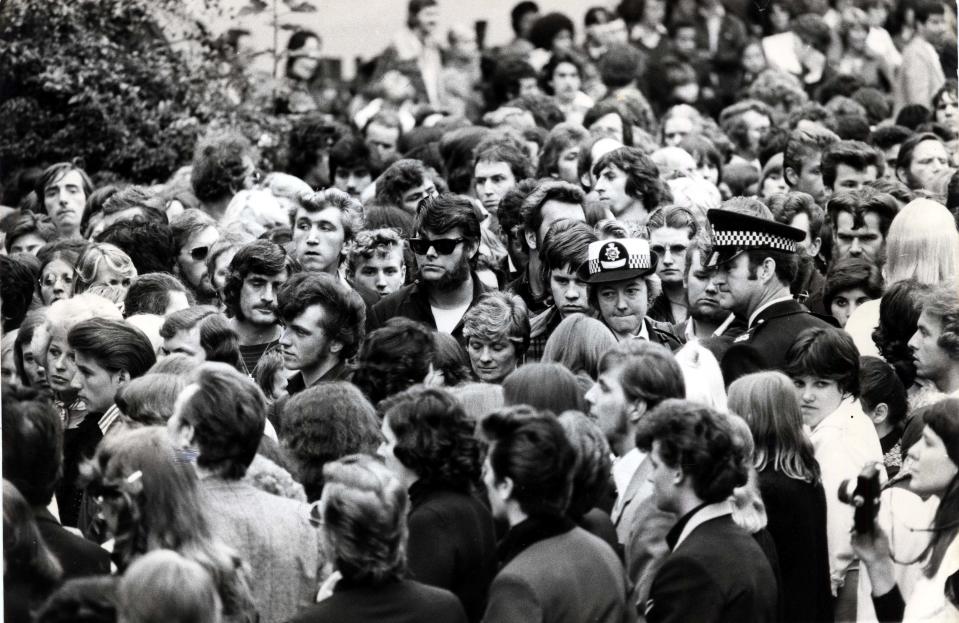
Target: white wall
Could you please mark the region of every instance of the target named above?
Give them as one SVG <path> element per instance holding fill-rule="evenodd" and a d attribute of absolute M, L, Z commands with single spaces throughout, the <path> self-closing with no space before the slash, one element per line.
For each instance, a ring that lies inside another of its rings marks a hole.
<path fill-rule="evenodd" d="M 318 9 L 315 13 L 289 14 L 281 19 L 281 23 L 297 24 L 318 32 L 323 39 L 323 56 L 342 57 L 345 76 L 352 77 L 354 70 L 353 59 L 358 55 L 368 60 L 385 48 L 394 32 L 405 23 L 407 0 L 311 0 Z M 472 25 L 476 20 L 485 19 L 488 23 L 486 40 L 487 46 L 494 46 L 511 40 L 510 11 L 519 0 L 439 0 L 441 33 L 451 25 L 458 23 Z M 253 33 L 254 45 L 258 50 L 272 48 L 273 32 L 269 25 L 270 17 L 266 14 L 236 17 L 236 13 L 248 0 L 220 0 L 224 15 L 204 15 L 204 20 L 215 33 L 223 32 L 232 27 L 250 29 Z M 615 0 L 536 0 L 542 12 L 561 11 L 570 16 L 577 28 L 577 40 L 582 37 L 582 20 L 586 10 L 591 6 L 616 4 Z M 279 36 L 280 48 L 284 49 L 289 32 L 281 31 Z M 190 0 L 201 8 L 202 0 Z M 273 0 L 264 0 L 271 5 Z"/>

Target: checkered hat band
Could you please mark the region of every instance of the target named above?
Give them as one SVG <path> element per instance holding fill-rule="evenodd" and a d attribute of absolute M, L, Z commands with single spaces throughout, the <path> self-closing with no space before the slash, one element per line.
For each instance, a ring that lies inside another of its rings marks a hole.
<path fill-rule="evenodd" d="M 768 248 L 789 252 L 795 252 L 797 248 L 797 243 L 789 238 L 762 232 L 749 231 L 713 230 L 713 237 L 714 246 L 721 247 Z"/>
<path fill-rule="evenodd" d="M 588 263 L 589 274 L 591 275 L 606 271 L 614 270 L 633 269 L 650 269 L 650 257 L 641 255 L 628 255 L 626 266 L 617 268 L 603 268 L 599 259 L 590 259 Z"/>

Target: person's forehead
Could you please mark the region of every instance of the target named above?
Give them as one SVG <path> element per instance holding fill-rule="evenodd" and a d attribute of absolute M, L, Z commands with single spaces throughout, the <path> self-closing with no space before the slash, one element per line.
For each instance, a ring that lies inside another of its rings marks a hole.
<path fill-rule="evenodd" d="M 295 220 L 308 220 L 314 223 L 318 223 L 325 222 L 332 223 L 338 226 L 342 226 L 342 212 L 338 207 L 330 206 L 313 212 L 301 207 L 298 208 L 295 216 Z"/>
<path fill-rule="evenodd" d="M 880 220 L 879 215 L 874 212 L 868 211 L 863 214 L 863 227 L 855 228 L 855 221 L 853 215 L 847 211 L 842 211 L 837 214 L 837 227 L 841 230 L 880 232 Z"/>
<path fill-rule="evenodd" d="M 452 239 L 465 237 L 461 227 L 454 227 L 444 233 L 439 233 L 426 229 L 422 232 L 424 237 L 432 240 L 443 239 Z"/>
<path fill-rule="evenodd" d="M 400 133 L 399 128 L 386 125 L 377 121 L 372 121 L 367 129 L 367 134 L 377 133 L 380 136 L 377 138 L 382 138 L 386 134 L 398 137 Z"/>
<path fill-rule="evenodd" d="M 797 212 L 792 218 L 790 222 L 790 226 L 800 229 L 808 234 L 809 230 L 810 220 L 808 214 L 804 212 Z"/>
<path fill-rule="evenodd" d="M 372 255 L 368 257 L 360 256 L 357 260 L 357 267 L 369 266 L 373 266 L 378 268 L 390 266 L 400 267 L 404 262 L 403 252 L 399 246 L 393 246 L 389 247 L 381 246 L 375 249 Z"/>
<path fill-rule="evenodd" d="M 270 281 L 285 281 L 288 276 L 287 270 L 283 269 L 278 273 L 270 275 L 268 274 L 253 272 L 248 273 L 244 278 L 245 283 L 246 282 L 257 280 Z"/>
<path fill-rule="evenodd" d="M 852 176 L 869 175 L 875 176 L 877 169 L 874 165 L 868 164 L 865 168 L 859 169 L 846 163 L 837 163 L 836 174 L 837 178 L 840 177 Z"/>
<path fill-rule="evenodd" d="M 219 238 L 219 233 L 216 227 L 211 225 L 196 233 L 188 240 L 188 244 L 185 246 L 209 246 L 216 242 Z"/>
<path fill-rule="evenodd" d="M 305 326 L 318 325 L 322 322 L 326 315 L 326 309 L 322 303 L 315 303 L 304 308 L 302 312 L 298 316 L 294 318 L 292 322 L 298 325 Z"/>
<path fill-rule="evenodd" d="M 913 152 L 913 160 L 926 157 L 935 156 L 946 156 L 946 150 L 943 144 L 937 140 L 926 140 L 917 144 Z"/>
<path fill-rule="evenodd" d="M 476 163 L 474 171 L 475 171 L 474 175 L 478 177 L 485 176 L 512 174 L 509 164 L 503 161 L 495 161 L 481 160 Z"/>
<path fill-rule="evenodd" d="M 62 173 L 46 186 L 47 188 L 69 186 L 74 185 L 82 188 L 83 184 L 83 180 L 81 175 L 77 169 L 70 169 L 63 173 Z"/>
<path fill-rule="evenodd" d="M 670 244 L 676 242 L 689 242 L 690 233 L 688 228 L 675 228 L 666 226 L 650 230 L 650 243 L 661 243 Z"/>
<path fill-rule="evenodd" d="M 605 290 L 609 289 L 624 290 L 633 287 L 640 286 L 645 287 L 645 277 L 640 276 L 627 279 L 597 284 L 597 288 Z"/>
<path fill-rule="evenodd" d="M 407 190 L 403 194 L 404 199 L 411 197 L 416 194 L 419 194 L 431 189 L 435 188 L 435 184 L 431 180 L 427 179 L 421 184 Z"/>
<path fill-rule="evenodd" d="M 693 123 L 691 119 L 682 115 L 675 115 L 666 120 L 665 125 L 666 130 L 675 132 L 688 131 L 692 129 Z"/>

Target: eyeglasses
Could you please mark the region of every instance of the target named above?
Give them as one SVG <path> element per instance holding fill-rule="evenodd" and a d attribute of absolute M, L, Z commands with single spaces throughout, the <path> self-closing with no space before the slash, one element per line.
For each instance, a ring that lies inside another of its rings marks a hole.
<path fill-rule="evenodd" d="M 205 246 L 199 247 L 193 249 L 189 251 L 191 258 L 195 261 L 205 261 L 208 256 L 209 252 L 209 246 Z"/>
<path fill-rule="evenodd" d="M 467 239 L 460 237 L 449 239 L 443 238 L 437 239 L 417 238 L 413 238 L 409 240 L 410 245 L 415 254 L 422 255 L 426 255 L 431 247 L 440 255 L 448 255 L 452 253 L 458 245 Z"/>

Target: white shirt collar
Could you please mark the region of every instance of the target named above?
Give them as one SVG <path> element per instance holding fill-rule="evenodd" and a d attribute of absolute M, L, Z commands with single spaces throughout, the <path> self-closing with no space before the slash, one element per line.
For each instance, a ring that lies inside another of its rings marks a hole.
<path fill-rule="evenodd" d="M 779 303 L 793 300 L 792 296 L 785 296 L 779 298 L 773 299 L 758 307 L 751 315 L 747 324 L 747 327 L 751 329 L 756 318 L 760 313 L 771 306 Z"/>
<path fill-rule="evenodd" d="M 732 504 L 727 500 L 709 505 L 702 508 L 693 515 L 686 524 L 679 536 L 673 549 L 675 551 L 686 538 L 698 527 L 706 522 L 719 517 L 732 514 L 733 510 Z"/>
<path fill-rule="evenodd" d="M 632 337 L 640 339 L 649 340 L 649 335 L 647 326 L 645 318 L 641 321 L 641 329 Z"/>
<path fill-rule="evenodd" d="M 735 315 L 731 312 L 724 321 L 717 328 L 712 334 L 712 336 L 722 336 L 729 327 L 735 321 Z M 695 329 L 695 319 L 691 317 L 685 326 L 684 334 L 688 342 L 697 339 Z"/>
<path fill-rule="evenodd" d="M 637 448 L 633 448 L 623 456 L 613 460 L 612 473 L 619 497 L 623 495 L 630 481 L 642 462 L 646 455 Z"/>

